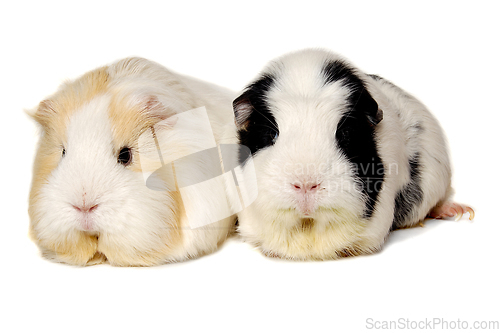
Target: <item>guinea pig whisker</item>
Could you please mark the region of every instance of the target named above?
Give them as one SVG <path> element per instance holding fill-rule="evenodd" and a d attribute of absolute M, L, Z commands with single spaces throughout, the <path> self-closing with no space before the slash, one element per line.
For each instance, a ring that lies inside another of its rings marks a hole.
<path fill-rule="evenodd" d="M 350 119 L 354 119 L 357 117 L 352 116 L 353 110 L 351 110 L 349 111 L 343 115 L 343 122 L 338 125 L 338 127 L 340 127 L 348 120 L 346 119 L 352 118 Z"/>
<path fill-rule="evenodd" d="M 275 128 L 265 125 L 262 127 L 268 128 L 274 131 L 278 131 L 277 130 L 276 126 Z"/>
<path fill-rule="evenodd" d="M 275 127 L 276 128 L 271 128 L 274 130 L 278 131 L 278 129 L 276 125 L 265 115 L 261 112 L 260 112 L 254 108 L 254 111 L 258 113 L 262 116 L 267 120 L 268 120 L 269 123 Z"/>

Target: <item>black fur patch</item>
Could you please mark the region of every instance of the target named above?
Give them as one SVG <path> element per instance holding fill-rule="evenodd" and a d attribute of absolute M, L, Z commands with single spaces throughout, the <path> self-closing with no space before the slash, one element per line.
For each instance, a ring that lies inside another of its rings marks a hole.
<path fill-rule="evenodd" d="M 349 88 L 351 92 L 348 98 L 348 106 L 347 111 L 340 120 L 335 134 L 338 146 L 352 164 L 355 170 L 356 177 L 360 180 L 361 190 L 367 199 L 364 214 L 364 218 L 370 218 L 374 211 L 378 195 L 383 185 L 385 170 L 382 162 L 378 154 L 377 145 L 375 135 L 375 126 L 382 120 L 381 113 L 376 102 L 368 92 L 362 79 L 358 77 L 350 67 L 341 61 L 334 61 L 326 64 L 323 69 L 323 74 L 325 78 L 325 84 L 341 81 L 343 85 Z"/>
<path fill-rule="evenodd" d="M 420 156 L 417 152 L 409 161 L 410 173 L 410 181 L 397 193 L 395 200 L 395 207 L 393 224 L 391 229 L 393 230 L 403 226 L 407 220 L 410 214 L 423 200 L 423 192 L 421 186 Z"/>
<path fill-rule="evenodd" d="M 246 90 L 233 103 L 235 111 L 238 105 L 242 103 L 248 104 L 253 109 L 245 123 L 247 124 L 237 131 L 240 144 L 246 146 L 250 149 L 252 155 L 255 155 L 258 151 L 274 144 L 274 140 L 279 133 L 277 124 L 275 119 L 269 108 L 266 98 L 268 92 L 274 84 L 274 76 L 267 74 L 261 77 L 260 79 L 248 86 Z M 249 156 L 246 154 L 240 154 L 238 163 L 243 164 Z"/>
<path fill-rule="evenodd" d="M 362 79 L 355 74 L 354 70 L 342 61 L 336 60 L 325 64 L 323 68 L 323 74 L 325 78 L 325 84 L 330 84 L 338 81 L 342 81 L 342 84 L 351 90 L 348 100 L 350 109 L 356 108 L 360 113 L 364 113 L 367 119 L 374 125 L 378 124 L 382 119 L 382 114 L 378 107 L 378 105 L 366 89 L 365 84 Z"/>

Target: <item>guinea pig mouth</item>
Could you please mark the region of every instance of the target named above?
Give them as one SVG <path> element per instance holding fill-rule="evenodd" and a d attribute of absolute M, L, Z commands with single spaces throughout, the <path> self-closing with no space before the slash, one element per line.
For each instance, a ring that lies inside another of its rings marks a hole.
<path fill-rule="evenodd" d="M 312 212 L 298 212 L 301 219 L 313 219 L 314 217 L 314 213 Z"/>
<path fill-rule="evenodd" d="M 96 241 L 98 241 L 99 237 L 99 232 L 94 230 L 82 230 L 83 231 L 80 231 L 86 235 L 95 237 Z"/>
<path fill-rule="evenodd" d="M 316 207 L 308 206 L 304 206 L 300 205 L 299 207 L 295 208 L 296 211 L 301 218 L 313 218 L 316 212 Z"/>
<path fill-rule="evenodd" d="M 76 221 L 77 225 L 77 229 L 78 229 L 83 232 L 90 235 L 95 235 L 98 233 L 99 229 L 93 215 L 88 213 L 84 213 L 79 216 Z"/>
<path fill-rule="evenodd" d="M 295 203 L 295 209 L 298 214 L 302 217 L 307 218 L 314 216 L 316 212 L 318 207 L 318 203 L 316 198 L 315 197 L 307 196 L 301 196 Z"/>

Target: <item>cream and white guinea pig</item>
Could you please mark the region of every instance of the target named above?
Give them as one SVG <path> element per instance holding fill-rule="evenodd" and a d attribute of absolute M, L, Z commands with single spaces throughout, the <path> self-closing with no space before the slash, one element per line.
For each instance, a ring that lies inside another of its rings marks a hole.
<path fill-rule="evenodd" d="M 158 64 L 141 58 L 127 58 L 110 65 L 91 71 L 74 81 L 63 84 L 56 93 L 40 103 L 31 116 L 41 125 L 41 135 L 34 164 L 32 186 L 29 200 L 30 234 L 45 257 L 61 262 L 78 265 L 88 265 L 109 261 L 111 265 L 128 266 L 146 266 L 187 259 L 211 252 L 228 236 L 234 227 L 235 217 L 229 216 L 212 223 L 202 220 L 210 218 L 204 215 L 206 206 L 222 210 L 227 203 L 225 195 L 217 190 L 192 196 L 189 203 L 182 198 L 178 186 L 166 184 L 163 191 L 146 186 L 143 169 L 146 154 L 139 154 L 139 148 L 158 154 L 159 147 L 165 164 L 206 148 L 205 133 L 218 142 L 223 127 L 234 122 L 231 104 L 236 94 L 222 88 L 171 72 Z M 161 122 L 162 126 L 156 128 L 155 139 L 160 146 L 139 147 L 140 136 Z M 181 117 L 182 112 L 205 106 L 209 118 L 198 117 L 195 112 L 188 117 Z M 195 207 L 194 217 L 203 221 L 195 221 L 196 228 L 188 220 L 186 206 Z M 198 172 L 204 172 L 204 161 L 200 158 L 194 165 Z M 223 181 L 219 181 L 219 188 L 224 188 Z"/>
<path fill-rule="evenodd" d="M 266 255 L 292 259 L 329 259 L 378 251 L 392 229 L 414 226 L 428 216 L 437 218 L 460 215 L 467 211 L 473 219 L 473 211 L 469 207 L 451 202 L 451 168 L 444 134 L 439 124 L 422 103 L 390 82 L 378 76 L 365 74 L 336 54 L 321 50 L 308 49 L 286 55 L 271 62 L 233 103 L 240 144 L 250 148 L 253 161 L 250 172 L 256 173 L 258 196 L 254 203 L 238 214 L 239 232 L 244 239 L 258 246 Z M 242 156 L 239 163 L 245 163 L 246 156 Z M 248 172 L 245 164 L 243 172 Z"/>

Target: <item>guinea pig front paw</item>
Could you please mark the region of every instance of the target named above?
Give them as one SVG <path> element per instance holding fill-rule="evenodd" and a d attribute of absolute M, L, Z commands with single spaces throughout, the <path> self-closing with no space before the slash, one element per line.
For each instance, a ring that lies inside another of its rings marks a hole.
<path fill-rule="evenodd" d="M 97 252 L 97 239 L 94 237 L 78 237 L 77 239 L 73 239 L 73 242 L 68 241 L 63 243 L 52 243 L 44 242 L 44 244 L 40 244 L 42 256 L 52 261 L 73 265 L 82 266 L 94 265 L 102 263 L 106 260 L 105 256 Z"/>
<path fill-rule="evenodd" d="M 103 254 L 99 252 L 96 252 L 92 258 L 84 265 L 89 266 L 91 266 L 101 264 L 106 262 L 107 260 L 106 256 Z"/>
<path fill-rule="evenodd" d="M 435 219 L 440 219 L 448 217 L 456 217 L 457 221 L 461 219 L 464 213 L 469 213 L 469 220 L 473 220 L 475 216 L 474 210 L 470 207 L 466 205 L 461 204 L 452 202 L 445 202 L 435 207 L 429 212 L 428 216 Z"/>
<path fill-rule="evenodd" d="M 285 259 L 287 258 L 281 255 L 276 252 L 272 251 L 262 251 L 262 252 L 265 256 L 269 258 Z"/>

